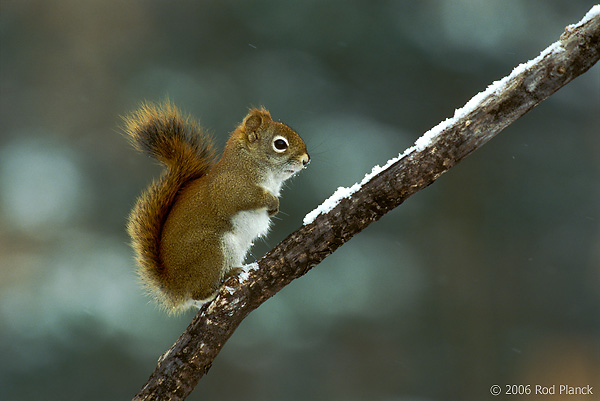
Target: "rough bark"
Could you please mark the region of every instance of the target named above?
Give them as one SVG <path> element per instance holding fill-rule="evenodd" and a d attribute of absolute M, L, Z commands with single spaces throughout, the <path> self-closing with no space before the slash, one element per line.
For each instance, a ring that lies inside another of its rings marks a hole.
<path fill-rule="evenodd" d="M 294 279 L 300 277 L 360 231 L 415 193 L 426 187 L 472 152 L 480 147 L 501 131 L 566 84 L 592 67 L 600 57 L 600 18 L 597 5 L 594 16 L 582 24 L 567 27 L 560 39 L 524 68 L 516 69 L 496 91 L 486 92 L 449 123 L 440 126 L 440 132 L 423 149 L 415 148 L 389 167 L 365 183 L 349 197 L 343 199 L 328 213 L 319 215 L 309 224 L 303 226 L 285 239 L 259 261 L 257 269 L 250 270 L 246 279 L 230 278 L 215 300 L 201 309 L 186 330 L 175 343 L 159 360 L 155 371 L 134 399 L 139 400 L 183 400 L 190 394 L 200 379 L 210 368 L 215 357 L 243 319 L 252 311 Z"/>

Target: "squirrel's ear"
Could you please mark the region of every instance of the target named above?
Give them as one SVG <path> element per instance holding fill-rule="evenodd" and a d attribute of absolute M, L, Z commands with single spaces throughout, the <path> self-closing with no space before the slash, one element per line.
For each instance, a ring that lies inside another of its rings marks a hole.
<path fill-rule="evenodd" d="M 244 120 L 243 124 L 244 130 L 246 133 L 250 142 L 253 142 L 258 139 L 258 134 L 257 132 L 261 126 L 270 121 L 272 121 L 270 114 L 265 108 L 261 108 L 259 109 L 252 109 L 249 113 Z"/>

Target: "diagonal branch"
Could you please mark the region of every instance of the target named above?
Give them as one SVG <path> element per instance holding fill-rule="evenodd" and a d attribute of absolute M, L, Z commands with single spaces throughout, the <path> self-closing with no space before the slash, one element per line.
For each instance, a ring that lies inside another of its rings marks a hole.
<path fill-rule="evenodd" d="M 256 264 L 247 267 L 244 273 L 227 281 L 214 301 L 204 306 L 174 345 L 159 359 L 157 368 L 134 399 L 139 400 L 182 400 L 190 394 L 202 376 L 210 369 L 212 362 L 237 327 L 246 316 L 294 279 L 300 277 L 356 234 L 394 208 L 415 193 L 431 184 L 441 175 L 566 84 L 592 67 L 600 57 L 600 6 L 594 6 L 579 24 L 568 26 L 559 41 L 551 45 L 536 58 L 515 68 L 512 73 L 473 98 L 451 118 L 424 134 L 415 145 L 381 168 L 377 167 L 360 183 L 350 188 L 340 188 L 334 195 L 306 217 L 303 226 L 285 239 Z"/>

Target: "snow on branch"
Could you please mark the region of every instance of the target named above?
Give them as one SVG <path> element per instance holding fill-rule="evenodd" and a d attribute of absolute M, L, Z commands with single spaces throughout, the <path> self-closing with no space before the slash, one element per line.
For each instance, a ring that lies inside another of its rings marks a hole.
<path fill-rule="evenodd" d="M 431 184 L 440 176 L 534 107 L 573 79 L 589 70 L 600 59 L 600 6 L 594 6 L 578 24 L 567 26 L 559 41 L 550 46 L 534 59 L 517 67 L 506 77 L 494 83 L 455 112 L 454 116 L 446 120 L 423 135 L 413 146 L 389 161 L 382 167 L 377 166 L 360 182 L 349 188 L 341 188 L 320 206 L 305 217 L 303 226 L 291 234 L 255 264 L 247 266 L 240 276 L 230 278 L 213 301 L 202 308 L 175 344 L 161 356 L 155 371 L 134 399 L 139 400 L 183 400 L 191 393 L 201 377 L 210 369 L 212 362 L 243 319 L 252 311 L 294 279 L 300 277 L 356 234 L 394 208 L 415 193 Z"/>
<path fill-rule="evenodd" d="M 504 91 L 509 83 L 517 77 L 536 65 L 553 53 L 559 53 L 565 51 L 561 39 L 548 47 L 535 58 L 514 68 L 510 74 L 502 79 L 494 82 L 483 91 L 474 96 L 462 107 L 455 110 L 454 116 L 443 121 L 418 138 L 414 145 L 388 161 L 382 166 L 374 166 L 371 172 L 365 175 L 362 181 L 349 187 L 340 187 L 326 200 L 318 207 L 307 214 L 303 221 L 305 225 L 310 223 L 320 214 L 328 212 L 336 206 L 341 199 L 350 197 L 354 193 L 363 185 L 377 175 L 410 153 L 423 150 L 440 134 L 466 116 L 479 108 L 487 100 L 491 97 L 496 97 Z M 600 5 L 595 5 L 579 23 L 567 26 L 564 31 L 566 35 L 585 24 L 593 18 L 600 14 Z"/>

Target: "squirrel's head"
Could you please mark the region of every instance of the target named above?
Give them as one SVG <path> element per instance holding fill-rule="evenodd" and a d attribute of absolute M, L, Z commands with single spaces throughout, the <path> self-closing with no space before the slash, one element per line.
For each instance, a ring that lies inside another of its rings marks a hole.
<path fill-rule="evenodd" d="M 269 112 L 263 108 L 251 110 L 237 129 L 237 139 L 243 147 L 247 149 L 254 160 L 274 174 L 277 179 L 283 181 L 304 168 L 308 164 L 310 159 L 304 142 L 296 132 L 288 126 L 282 123 L 273 121 Z"/>

